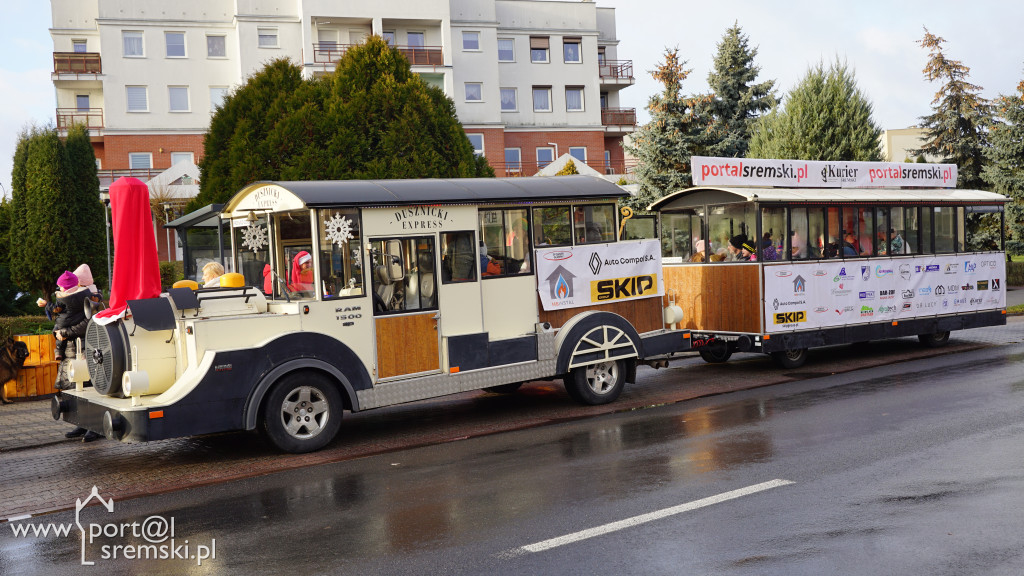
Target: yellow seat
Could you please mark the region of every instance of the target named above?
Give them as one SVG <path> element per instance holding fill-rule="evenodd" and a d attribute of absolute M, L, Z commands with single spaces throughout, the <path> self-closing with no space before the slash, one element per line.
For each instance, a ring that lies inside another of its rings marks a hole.
<path fill-rule="evenodd" d="M 172 288 L 189 288 L 193 290 L 198 290 L 199 286 L 196 281 L 187 279 L 183 279 L 175 282 L 172 286 Z"/>
<path fill-rule="evenodd" d="M 220 276 L 220 286 L 230 288 L 239 288 L 245 286 L 244 276 L 239 273 L 226 273 Z"/>

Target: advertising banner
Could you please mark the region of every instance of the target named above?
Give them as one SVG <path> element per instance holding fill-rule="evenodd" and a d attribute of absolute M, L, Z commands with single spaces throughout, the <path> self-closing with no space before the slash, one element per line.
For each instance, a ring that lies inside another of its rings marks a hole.
<path fill-rule="evenodd" d="M 876 162 L 785 160 L 722 158 L 693 156 L 691 160 L 693 185 L 832 188 L 911 187 L 956 188 L 957 166 L 953 164 L 931 164 Z"/>
<path fill-rule="evenodd" d="M 644 241 L 542 249 L 536 250 L 538 292 L 544 310 L 550 310 L 579 307 L 654 296 L 664 295 L 663 279 L 660 274 L 661 246 L 657 239 Z"/>
<path fill-rule="evenodd" d="M 933 255 L 908 258 L 849 261 L 822 261 L 769 265 L 764 267 L 765 326 L 768 333 L 842 326 L 850 324 L 897 320 L 1005 308 L 1005 257 L 1000 253 L 964 255 Z"/>

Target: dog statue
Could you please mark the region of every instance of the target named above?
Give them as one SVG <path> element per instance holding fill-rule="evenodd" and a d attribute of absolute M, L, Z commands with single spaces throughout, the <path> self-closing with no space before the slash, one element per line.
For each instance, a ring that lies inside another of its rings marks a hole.
<path fill-rule="evenodd" d="M 0 402 L 6 405 L 13 402 L 6 397 L 4 392 L 5 388 L 5 383 L 16 378 L 19 370 L 23 366 L 26 359 L 29 355 L 29 351 L 27 346 L 24 342 L 16 341 L 12 338 L 8 338 L 0 353 Z"/>

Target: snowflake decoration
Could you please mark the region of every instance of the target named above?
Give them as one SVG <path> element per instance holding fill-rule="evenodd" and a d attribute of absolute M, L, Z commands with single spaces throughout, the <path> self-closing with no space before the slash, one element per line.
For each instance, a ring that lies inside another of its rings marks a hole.
<path fill-rule="evenodd" d="M 254 223 L 251 221 L 243 233 L 243 246 L 248 248 L 254 252 L 260 251 L 263 247 L 267 245 L 267 234 L 265 228 Z"/>
<path fill-rule="evenodd" d="M 324 222 L 324 229 L 327 239 L 340 246 L 353 238 L 351 226 L 352 222 L 345 217 L 335 212 L 334 217 Z"/>

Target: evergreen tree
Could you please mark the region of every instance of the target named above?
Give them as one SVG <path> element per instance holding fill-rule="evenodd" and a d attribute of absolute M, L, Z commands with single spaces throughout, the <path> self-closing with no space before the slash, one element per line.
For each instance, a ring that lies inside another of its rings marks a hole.
<path fill-rule="evenodd" d="M 932 100 L 933 113 L 920 118 L 926 137 L 926 142 L 920 149 L 908 151 L 912 154 L 925 154 L 941 158 L 941 162 L 954 163 L 958 166 L 958 187 L 972 189 L 983 186 L 981 175 L 983 169 L 987 127 L 991 121 L 992 105 L 979 95 L 982 88 L 967 81 L 970 69 L 960 61 L 947 59 L 942 50 L 945 39 L 931 34 L 925 27 L 925 33 L 920 45 L 929 51 L 929 60 L 923 71 L 928 82 L 941 81 L 943 85 Z"/>
<path fill-rule="evenodd" d="M 662 92 L 650 98 L 648 106 L 652 119 L 633 134 L 631 144 L 625 145 L 625 149 L 639 161 L 634 173 L 638 186 L 637 196 L 621 201 L 638 213 L 646 210 L 648 205 L 667 194 L 686 188 L 691 184 L 691 156 L 707 154 L 708 136 L 705 117 L 697 111 L 707 104 L 708 97 L 684 97 L 682 91 L 682 84 L 692 70 L 685 68 L 686 62 L 679 59 L 678 49 L 666 49 L 664 60 L 651 75 L 662 84 Z"/>
<path fill-rule="evenodd" d="M 244 186 L 256 180 L 287 180 L 397 178 L 452 178 L 494 175 L 485 159 L 477 158 L 455 113 L 454 103 L 439 89 L 428 85 L 412 71 L 407 59 L 378 36 L 371 36 L 363 45 L 349 48 L 330 77 L 302 80 L 300 67 L 286 60 L 273 61 L 228 97 L 214 117 L 205 140 L 200 194 L 188 204 L 188 211 L 215 202 L 224 202 Z"/>
<path fill-rule="evenodd" d="M 570 158 L 563 167 L 563 168 L 556 172 L 555 176 L 570 175 L 578 175 L 579 173 L 574 161 Z"/>
<path fill-rule="evenodd" d="M 718 45 L 713 68 L 708 77 L 708 83 L 713 94 L 707 106 L 711 119 L 710 133 L 714 143 L 709 146 L 709 155 L 721 157 L 745 157 L 748 149 L 752 122 L 776 105 L 774 93 L 775 80 L 754 83 L 761 69 L 753 63 L 758 51 L 748 46 L 748 37 L 741 32 L 737 22 L 733 27 L 729 28 Z"/>
<path fill-rule="evenodd" d="M 879 142 L 881 130 L 871 118 L 872 105 L 857 86 L 853 72 L 848 70 L 845 64 L 836 61 L 826 70 L 823 62 L 810 69 L 807 74 L 786 96 L 781 109 L 777 106 L 755 123 L 747 157 L 762 158 L 821 160 L 878 161 L 882 159 Z"/>
<path fill-rule="evenodd" d="M 1018 85 L 1016 94 L 1002 95 L 995 100 L 996 119 L 991 128 L 989 139 L 991 146 L 985 151 L 988 162 L 984 167 L 982 176 L 994 191 L 1012 198 L 1012 202 L 1006 205 L 1005 221 L 1008 235 L 1006 249 L 1009 254 L 1024 254 L 1024 80 Z"/>
<path fill-rule="evenodd" d="M 71 228 L 74 234 L 73 247 L 77 259 L 68 265 L 75 267 L 82 263 L 88 264 L 93 272 L 94 282 L 100 286 L 106 285 L 106 239 L 104 207 L 99 197 L 100 191 L 94 152 L 87 127 L 79 124 L 72 126 L 69 130 L 64 144 L 67 154 L 69 180 L 65 201 L 74 207 L 74 212 L 71 218 Z"/>

